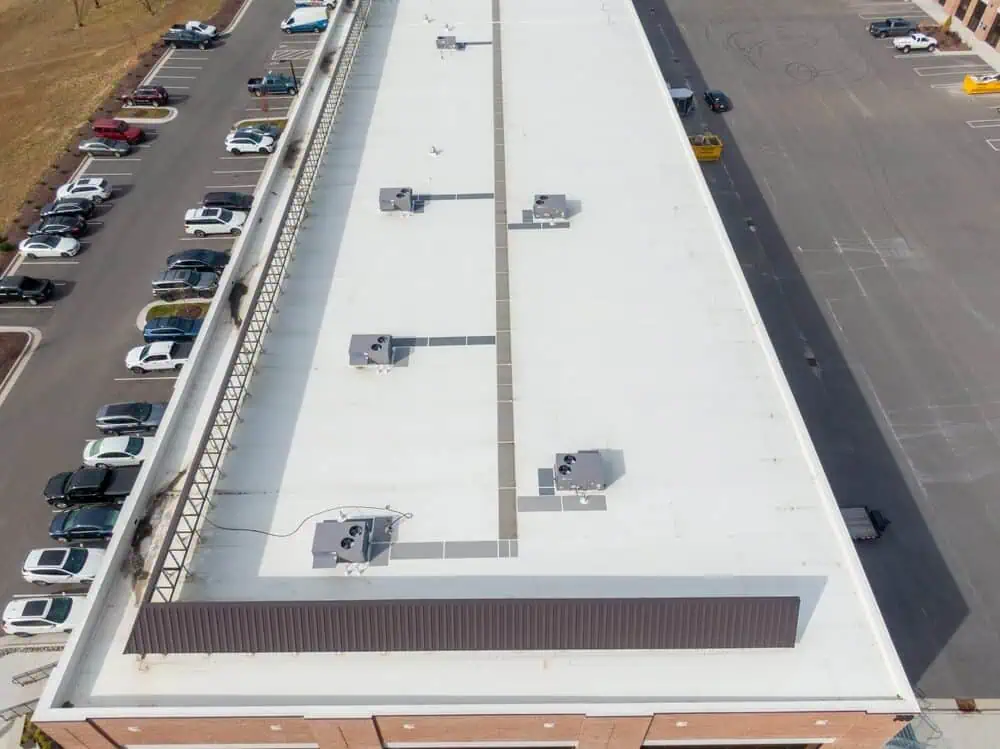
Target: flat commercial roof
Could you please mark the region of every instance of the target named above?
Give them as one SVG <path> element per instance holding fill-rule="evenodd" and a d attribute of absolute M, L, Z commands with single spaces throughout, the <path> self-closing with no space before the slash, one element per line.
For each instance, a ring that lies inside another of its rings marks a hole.
<path fill-rule="evenodd" d="M 916 706 L 802 421 L 629 0 L 498 0 L 376 2 L 263 355 L 180 600 L 185 601 L 369 601 L 417 599 L 798 597 L 794 647 L 772 649 L 149 655 L 124 655 L 137 610 L 124 579 L 77 672 L 68 674 L 61 693 L 77 707 L 165 709 L 310 705 L 348 716 L 404 704 L 408 710 L 536 710 L 542 704 L 675 709 L 863 709 L 900 713 Z M 386 547 L 368 564 L 313 569 L 312 542 L 317 521 L 382 517 Z M 552 489 L 556 453 L 597 450 L 608 487 L 583 498 Z M 383 334 L 405 339 L 386 370 L 350 368 L 347 347 L 355 334 Z M 537 194 L 566 194 L 569 227 L 523 226 Z M 414 214 L 380 212 L 379 190 L 407 186 L 426 201 Z M 438 50 L 438 35 L 454 35 L 466 48 Z"/>

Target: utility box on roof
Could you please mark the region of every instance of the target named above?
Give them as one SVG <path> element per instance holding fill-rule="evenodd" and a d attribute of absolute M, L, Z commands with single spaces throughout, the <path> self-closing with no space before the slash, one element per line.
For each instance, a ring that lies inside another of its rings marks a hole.
<path fill-rule="evenodd" d="M 313 569 L 333 568 L 338 562 L 351 563 L 366 563 L 369 559 L 369 553 L 371 533 L 374 521 L 370 517 L 340 521 L 324 521 L 317 523 L 312 547 Z"/>
<path fill-rule="evenodd" d="M 604 490 L 607 486 L 604 462 L 598 450 L 585 450 L 570 454 L 557 454 L 553 473 L 555 488 L 560 491 L 593 491 Z"/>
<path fill-rule="evenodd" d="M 543 194 L 535 195 L 533 206 L 533 215 L 536 220 L 565 220 L 568 216 L 568 208 L 565 194 L 549 195 Z"/>
<path fill-rule="evenodd" d="M 438 50 L 457 49 L 457 40 L 455 36 L 438 36 L 436 39 L 436 45 Z"/>
<path fill-rule="evenodd" d="M 349 347 L 349 363 L 351 367 L 384 366 L 392 365 L 392 337 L 384 334 L 361 334 L 351 336 Z"/>
<path fill-rule="evenodd" d="M 412 188 L 404 187 L 398 188 L 381 188 L 379 195 L 379 211 L 386 212 L 400 211 L 405 212 L 413 212 L 414 208 L 414 204 Z"/>

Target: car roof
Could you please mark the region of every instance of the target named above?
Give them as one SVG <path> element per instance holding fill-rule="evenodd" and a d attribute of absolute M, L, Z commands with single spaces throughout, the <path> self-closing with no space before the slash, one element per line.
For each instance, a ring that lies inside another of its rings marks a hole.
<path fill-rule="evenodd" d="M 100 409 L 99 416 L 112 416 L 131 415 L 138 408 L 148 405 L 146 402 L 121 402 L 117 403 L 107 404 Z"/>
<path fill-rule="evenodd" d="M 70 184 L 74 186 L 101 186 L 106 183 L 106 179 L 99 177 L 82 177 L 71 183 Z"/>
<path fill-rule="evenodd" d="M 109 515 L 119 512 L 119 508 L 109 505 L 90 505 L 79 507 L 69 511 L 74 525 L 85 525 L 102 523 Z"/>
<path fill-rule="evenodd" d="M 121 452 L 125 451 L 129 441 L 133 437 L 125 436 L 114 436 L 112 437 L 107 437 L 94 440 L 94 443 L 99 447 L 101 452 Z"/>
<path fill-rule="evenodd" d="M 23 568 L 33 568 L 44 567 L 57 568 L 61 567 L 69 553 L 69 549 L 64 548 L 55 548 L 37 549 L 30 551 L 25 560 Z"/>

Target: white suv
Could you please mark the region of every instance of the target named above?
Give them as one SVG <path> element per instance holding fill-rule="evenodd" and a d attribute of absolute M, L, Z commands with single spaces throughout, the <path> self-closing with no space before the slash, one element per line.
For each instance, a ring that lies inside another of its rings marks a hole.
<path fill-rule="evenodd" d="M 185 232 L 199 237 L 203 237 L 210 234 L 229 234 L 235 236 L 240 234 L 247 217 L 247 213 L 217 208 L 195 208 L 187 211 L 185 215 Z"/>
<path fill-rule="evenodd" d="M 25 637 L 48 632 L 69 632 L 83 621 L 87 614 L 88 604 L 86 597 L 76 595 L 45 597 L 18 597 L 9 602 L 3 612 L 3 629 L 5 633 Z"/>
<path fill-rule="evenodd" d="M 96 203 L 100 203 L 111 198 L 113 189 L 107 179 L 96 177 L 84 177 L 60 186 L 57 191 L 56 199 L 83 197 Z"/>
<path fill-rule="evenodd" d="M 274 137 L 257 132 L 248 130 L 238 130 L 231 133 L 226 137 L 225 144 L 226 150 L 235 155 L 247 153 L 271 154 L 275 148 Z"/>
<path fill-rule="evenodd" d="M 94 548 L 56 548 L 36 549 L 29 552 L 22 566 L 22 576 L 28 582 L 43 586 L 54 584 L 88 584 L 93 581 L 104 563 L 105 550 Z"/>

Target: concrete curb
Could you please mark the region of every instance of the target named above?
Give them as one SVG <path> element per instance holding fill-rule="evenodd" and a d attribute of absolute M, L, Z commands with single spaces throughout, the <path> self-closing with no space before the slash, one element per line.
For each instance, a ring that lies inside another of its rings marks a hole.
<path fill-rule="evenodd" d="M 42 339 L 41 331 L 35 328 L 14 326 L 0 326 L 0 332 L 22 333 L 28 335 L 28 341 L 12 367 L 0 385 L 0 406 L 4 402 L 26 366 L 30 358 L 36 350 Z"/>
<path fill-rule="evenodd" d="M 242 6 L 228 26 L 221 32 L 226 35 L 227 35 L 232 33 L 240 22 L 254 0 L 247 0 Z"/>
<path fill-rule="evenodd" d="M 1000 712 L 1000 699 L 994 698 L 950 698 L 946 699 L 920 699 L 921 708 L 926 712 L 940 712 L 968 714 Z"/>
<path fill-rule="evenodd" d="M 118 118 L 128 123 L 140 125 L 145 124 L 161 124 L 169 122 L 176 118 L 179 113 L 176 107 L 152 107 L 159 109 L 167 109 L 170 113 L 167 117 L 159 118 L 140 118 L 120 117 Z M 125 112 L 129 109 L 149 109 L 149 107 L 134 106 L 136 107 L 123 107 L 122 111 Z"/>

